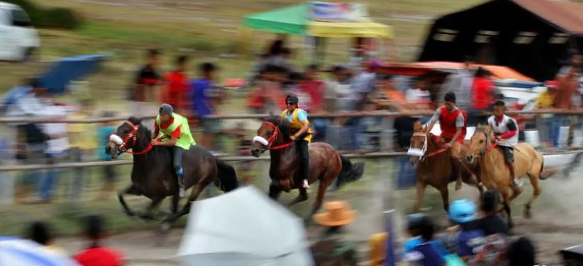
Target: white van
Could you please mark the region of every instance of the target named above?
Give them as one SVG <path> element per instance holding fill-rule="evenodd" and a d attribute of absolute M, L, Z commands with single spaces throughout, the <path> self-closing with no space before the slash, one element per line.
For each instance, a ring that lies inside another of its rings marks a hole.
<path fill-rule="evenodd" d="M 32 25 L 29 17 L 23 9 L 16 5 L 3 2 L 0 2 L 0 60 L 5 61 L 25 61 L 29 59 L 40 45 L 38 33 Z"/>

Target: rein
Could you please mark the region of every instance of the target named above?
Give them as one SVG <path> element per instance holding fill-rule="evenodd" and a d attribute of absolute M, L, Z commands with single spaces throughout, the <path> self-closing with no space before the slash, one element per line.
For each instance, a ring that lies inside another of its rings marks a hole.
<path fill-rule="evenodd" d="M 427 141 L 428 137 L 427 135 L 428 133 L 415 132 L 414 134 L 413 132 L 413 136 L 417 136 L 424 137 L 424 143 L 422 149 L 423 153 L 427 152 L 427 148 L 428 146 Z M 446 151 L 449 148 L 445 147 L 438 150 L 427 155 L 422 156 L 421 160 L 423 160 L 425 158 L 431 157 L 442 153 Z"/>
<path fill-rule="evenodd" d="M 480 132 L 483 133 L 486 138 L 486 144 L 483 151 L 482 151 L 480 155 L 484 155 L 488 152 L 495 148 L 498 144 L 498 142 L 497 141 L 493 142 L 490 138 L 490 136 L 484 131 Z M 487 144 L 490 143 L 490 145 Z"/>
<path fill-rule="evenodd" d="M 265 121 L 262 123 L 270 126 L 274 128 L 274 133 L 266 140 L 258 136 L 257 136 L 253 139 L 258 138 L 260 138 L 266 141 L 266 143 L 259 141 L 260 142 L 266 146 L 268 150 L 275 150 L 284 149 L 295 143 L 292 141 L 288 143 L 272 147 L 272 146 L 275 140 L 276 141 L 278 136 L 280 132 L 278 126 L 270 122 Z"/>
<path fill-rule="evenodd" d="M 130 131 L 123 140 L 121 144 L 119 144 L 119 149 L 132 155 L 139 155 L 144 154 L 150 151 L 153 147 L 153 146 L 150 141 L 147 146 L 144 150 L 137 152 L 131 152 L 127 150 L 126 146 L 129 140 L 133 138 L 133 142 L 132 147 L 136 144 L 137 139 L 137 135 L 139 127 L 139 125 L 135 125 L 129 121 L 125 121 L 124 123 L 129 125 L 132 127 L 132 131 Z M 109 138 L 112 139 L 113 135 Z"/>

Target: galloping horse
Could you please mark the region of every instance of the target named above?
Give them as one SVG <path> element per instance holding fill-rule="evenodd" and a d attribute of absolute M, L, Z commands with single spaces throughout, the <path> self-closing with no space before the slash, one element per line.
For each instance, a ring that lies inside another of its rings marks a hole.
<path fill-rule="evenodd" d="M 510 174 L 509 170 L 504 162 L 504 158 L 503 153 L 500 149 L 496 149 L 497 144 L 490 126 L 478 125 L 473 136 L 467 153 L 466 160 L 471 163 L 478 159 L 480 167 L 480 176 L 483 183 L 487 188 L 498 191 L 502 196 L 504 209 L 508 217 L 508 223 L 509 227 L 513 226 L 511 215 L 510 202 L 518 196 L 521 192 L 515 190 L 509 197 L 509 189 L 513 178 Z M 515 151 L 515 173 L 518 178 L 528 174 L 533 190 L 533 194 L 529 201 L 525 204 L 524 214 L 525 218 L 531 218 L 531 206 L 541 193 L 541 188 L 538 180 L 547 178 L 541 175 L 544 165 L 544 158 L 529 143 L 520 143 L 514 146 Z"/>
<path fill-rule="evenodd" d="M 111 135 L 109 145 L 105 150 L 115 159 L 120 153 L 127 152 L 133 155 L 133 165 L 131 175 L 132 184 L 124 190 L 118 193 L 118 198 L 127 215 L 132 216 L 138 216 L 145 220 L 153 220 L 153 211 L 167 196 L 172 196 L 172 214 L 165 219 L 162 224 L 166 230 L 176 220 L 190 211 L 191 202 L 195 200 L 204 188 L 213 181 L 221 190 L 228 192 L 237 188 L 238 184 L 236 174 L 232 167 L 216 158 L 205 149 L 199 146 L 193 146 L 183 154 L 184 180 L 186 188 L 194 187 L 184 207 L 178 212 L 179 197 L 178 192 L 177 177 L 173 167 L 173 154 L 171 147 L 151 146 L 151 132 L 145 127 L 141 125 L 141 119 L 131 117 L 118 127 L 116 133 Z M 137 214 L 128 207 L 124 199 L 124 194 L 137 195 L 142 195 L 152 200 L 145 213 Z M 129 148 L 133 152 L 128 152 Z"/>
<path fill-rule="evenodd" d="M 271 161 L 269 174 L 272 181 L 269 190 L 269 196 L 274 199 L 277 200 L 282 191 L 289 192 L 293 189 L 300 189 L 300 195 L 287 204 L 290 206 L 308 199 L 307 190 L 302 187 L 302 180 L 301 171 L 297 171 L 300 165 L 294 143 L 290 138 L 292 132 L 289 123 L 280 117 L 272 117 L 265 120 L 257 131 L 257 136 L 253 138 L 252 156 L 259 157 L 265 150 L 270 150 Z M 356 181 L 362 177 L 364 169 L 364 163 L 357 163 L 353 165 L 349 160 L 341 155 L 329 144 L 320 142 L 309 144 L 310 161 L 309 165 L 310 177 L 309 184 L 319 180 L 318 194 L 313 206 L 312 214 L 316 213 L 321 207 L 324 195 L 327 189 L 337 177 L 336 190 L 345 183 Z"/>
<path fill-rule="evenodd" d="M 440 191 L 443 203 L 443 207 L 447 213 L 449 206 L 449 197 L 448 184 L 457 180 L 458 174 L 462 174 L 462 181 L 470 185 L 476 186 L 481 194 L 483 190 L 476 176 L 471 172 L 476 166 L 465 164 L 460 160 L 457 164 L 452 160 L 451 150 L 443 147 L 443 141 L 439 141 L 439 137 L 427 132 L 427 128 L 422 126 L 420 121 L 414 122 L 414 132 L 411 138 L 411 146 L 409 150 L 410 160 L 411 164 L 417 165 L 417 182 L 416 186 L 417 192 L 417 201 L 414 210 L 416 213 L 420 210 L 426 186 L 430 185 Z M 459 169 L 455 166 L 462 167 Z"/>

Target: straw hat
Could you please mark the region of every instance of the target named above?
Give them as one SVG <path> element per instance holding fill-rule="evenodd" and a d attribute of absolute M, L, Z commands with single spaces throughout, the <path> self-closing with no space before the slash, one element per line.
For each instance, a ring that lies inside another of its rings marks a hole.
<path fill-rule="evenodd" d="M 352 222 L 356 216 L 356 211 L 350 210 L 347 205 L 345 201 L 330 201 L 325 203 L 325 207 L 326 211 L 322 213 L 316 214 L 313 216 L 315 222 L 321 225 L 326 226 L 340 226 L 348 224 Z"/>

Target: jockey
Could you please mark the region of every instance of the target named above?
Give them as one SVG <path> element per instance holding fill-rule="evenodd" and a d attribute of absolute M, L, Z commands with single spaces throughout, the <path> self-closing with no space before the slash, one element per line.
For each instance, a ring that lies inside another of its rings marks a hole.
<path fill-rule="evenodd" d="M 307 112 L 298 108 L 299 99 L 293 95 L 288 95 L 285 100 L 286 108 L 282 113 L 282 118 L 288 121 L 294 133 L 290 138 L 296 142 L 296 148 L 300 157 L 301 161 L 300 161 L 303 180 L 303 188 L 309 188 L 309 154 L 308 145 L 311 141 L 312 133 L 309 127 Z"/>
<path fill-rule="evenodd" d="M 174 158 L 173 165 L 178 178 L 179 192 L 180 197 L 185 197 L 184 172 L 182 166 L 182 159 L 184 151 L 189 149 L 191 146 L 196 144 L 191 134 L 187 118 L 173 112 L 173 107 L 168 104 L 162 104 L 159 109 L 159 114 L 155 120 L 154 131 L 151 142 L 153 146 L 159 146 L 174 147 Z M 160 133 L 171 138 L 170 140 L 161 142 L 158 138 Z"/>
<path fill-rule="evenodd" d="M 495 102 L 493 110 L 495 115 L 488 117 L 488 124 L 491 128 L 498 142 L 497 146 L 502 149 L 506 165 L 507 165 L 513 178 L 512 186 L 516 190 L 520 190 L 521 184 L 515 175 L 513 147 L 518 144 L 519 129 L 516 120 L 504 114 L 505 108 L 505 103 L 500 100 Z"/>
<path fill-rule="evenodd" d="M 456 107 L 456 94 L 450 91 L 445 94 L 444 99 L 444 105 L 438 108 L 432 117 L 427 128 L 427 132 L 431 132 L 431 131 L 435 124 L 439 121 L 441 132 L 441 136 L 446 142 L 444 146 L 447 148 L 451 148 L 453 160 L 458 162 L 461 150 L 466 133 L 466 116 L 460 109 Z M 461 175 L 458 174 L 456 185 L 456 190 L 461 189 Z"/>

